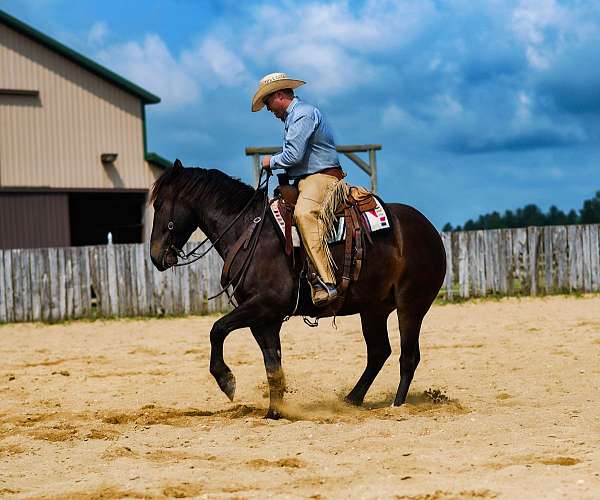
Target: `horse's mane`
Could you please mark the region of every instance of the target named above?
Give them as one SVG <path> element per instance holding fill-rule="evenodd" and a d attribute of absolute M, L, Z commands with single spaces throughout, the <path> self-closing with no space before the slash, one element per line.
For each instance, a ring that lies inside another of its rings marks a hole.
<path fill-rule="evenodd" d="M 150 196 L 150 204 L 158 199 L 164 200 L 176 198 L 191 201 L 201 198 L 226 213 L 238 213 L 248 202 L 255 192 L 253 188 L 239 180 L 228 175 L 216 169 L 208 169 L 188 167 L 184 168 L 167 168 L 164 172 L 153 184 Z"/>

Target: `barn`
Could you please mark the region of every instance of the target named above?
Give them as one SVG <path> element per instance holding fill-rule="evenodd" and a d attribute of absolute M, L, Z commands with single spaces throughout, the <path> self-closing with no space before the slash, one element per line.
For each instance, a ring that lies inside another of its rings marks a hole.
<path fill-rule="evenodd" d="M 28 248 L 104 244 L 110 232 L 114 243 L 135 243 L 147 240 L 151 227 L 151 210 L 146 203 L 149 187 L 169 162 L 157 154 L 147 152 L 145 105 L 160 103 L 160 98 L 4 12 L 0 9 L 0 248 Z"/>

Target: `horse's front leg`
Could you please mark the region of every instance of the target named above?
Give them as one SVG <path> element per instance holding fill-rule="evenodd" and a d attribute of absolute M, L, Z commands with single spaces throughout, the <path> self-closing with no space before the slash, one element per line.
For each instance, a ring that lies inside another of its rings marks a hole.
<path fill-rule="evenodd" d="M 262 351 L 267 377 L 269 388 L 270 398 L 269 409 L 266 418 L 278 419 L 282 415 L 280 414 L 285 386 L 285 381 L 283 371 L 281 365 L 281 355 L 280 332 L 282 324 L 281 320 L 271 323 L 267 323 L 257 326 L 251 328 L 252 333 Z"/>
<path fill-rule="evenodd" d="M 214 323 L 210 333 L 211 350 L 210 365 L 210 373 L 213 375 L 221 389 L 228 397 L 232 402 L 235 392 L 236 385 L 235 378 L 230 369 L 225 362 L 223 356 L 223 345 L 226 338 L 232 331 L 240 328 L 252 326 L 259 317 L 255 301 L 251 300 L 238 306 L 236 309 L 224 316 Z"/>

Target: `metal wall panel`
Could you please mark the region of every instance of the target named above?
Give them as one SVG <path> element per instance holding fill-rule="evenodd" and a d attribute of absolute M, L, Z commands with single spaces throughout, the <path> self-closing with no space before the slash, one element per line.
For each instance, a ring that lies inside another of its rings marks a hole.
<path fill-rule="evenodd" d="M 69 214 L 68 195 L 63 193 L 0 193 L 0 248 L 33 248 L 70 246 Z"/>
<path fill-rule="evenodd" d="M 0 89 L 39 90 L 39 97 L 0 95 L 0 186 L 80 188 L 148 188 L 157 176 L 144 159 L 142 108 L 141 100 L 44 46 L 0 23 Z M 101 153 L 119 153 L 114 166 L 104 166 L 100 159 Z"/>

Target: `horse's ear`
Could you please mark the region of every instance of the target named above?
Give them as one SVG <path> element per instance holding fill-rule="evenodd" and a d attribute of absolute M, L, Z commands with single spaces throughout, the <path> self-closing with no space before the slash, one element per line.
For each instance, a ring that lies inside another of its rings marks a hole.
<path fill-rule="evenodd" d="M 173 165 L 174 172 L 178 172 L 178 171 L 183 169 L 184 168 L 180 160 L 178 159 L 176 159 Z"/>

